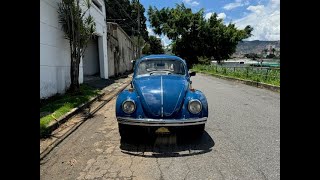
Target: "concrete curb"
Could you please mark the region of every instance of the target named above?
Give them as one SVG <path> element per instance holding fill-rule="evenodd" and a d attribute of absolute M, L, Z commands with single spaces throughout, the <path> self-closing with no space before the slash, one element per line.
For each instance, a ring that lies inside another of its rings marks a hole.
<path fill-rule="evenodd" d="M 84 103 L 77 107 L 73 109 L 67 113 L 56 120 L 49 123 L 49 125 L 47 127 L 49 131 L 50 132 L 51 132 L 58 128 L 61 124 L 65 123 L 65 122 L 76 114 L 80 111 L 87 107 L 97 100 L 98 99 L 105 95 L 107 92 L 107 90 L 105 90 L 109 87 L 107 86 L 98 93 L 100 94 L 96 96 L 91 98 L 88 102 Z M 127 81 L 122 84 L 129 84 L 131 80 Z"/>
<path fill-rule="evenodd" d="M 51 151 L 65 139 L 82 125 L 82 124 L 91 116 L 85 118 L 85 119 L 81 121 L 66 132 L 60 137 L 57 139 L 52 143 L 44 150 L 41 152 L 40 153 L 40 161 L 44 159 Z M 108 98 L 105 102 L 100 104 L 91 114 L 91 115 L 98 111 L 100 108 L 106 104 L 121 92 L 129 85 L 131 80 L 124 82 L 120 87 L 116 89 L 115 93 L 114 93 L 109 97 Z M 68 119 L 65 120 L 65 121 L 66 122 Z M 92 99 L 97 99 L 95 98 L 94 98 Z M 90 103 L 92 103 L 91 101 Z M 71 115 L 70 117 L 72 117 Z"/>
<path fill-rule="evenodd" d="M 238 78 L 230 77 L 221 75 L 206 73 L 207 72 L 197 71 L 201 74 L 214 76 L 219 78 L 228 80 L 242 83 L 248 85 L 261 88 L 266 89 L 277 92 L 280 92 L 280 86 L 277 86 L 264 83 L 254 81 L 250 80 L 246 80 Z"/>
<path fill-rule="evenodd" d="M 58 128 L 61 124 L 65 123 L 65 122 L 76 114 L 81 110 L 85 108 L 104 95 L 105 95 L 105 92 L 104 92 L 102 93 L 101 93 L 95 97 L 91 98 L 88 102 L 84 103 L 81 105 L 73 109 L 69 112 L 57 119 L 57 120 L 50 122 L 48 126 L 47 127 L 49 131 L 50 132 L 51 132 Z"/>

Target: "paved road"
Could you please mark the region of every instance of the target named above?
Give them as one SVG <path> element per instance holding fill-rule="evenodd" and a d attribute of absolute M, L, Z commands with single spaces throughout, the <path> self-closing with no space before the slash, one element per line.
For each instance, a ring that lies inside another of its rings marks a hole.
<path fill-rule="evenodd" d="M 204 135 L 199 138 L 185 138 L 178 135 L 164 136 L 159 136 L 155 139 L 146 139 L 133 142 L 124 142 L 120 140 L 115 117 L 114 99 L 95 114 L 95 116 L 87 121 L 50 153 L 41 163 L 40 167 L 41 179 L 46 180 L 81 179 L 159 179 L 164 180 L 192 179 L 196 180 L 201 179 L 280 179 L 280 94 L 274 92 L 212 77 L 198 75 L 192 78 L 194 87 L 206 93 L 209 105 L 209 117 Z"/>

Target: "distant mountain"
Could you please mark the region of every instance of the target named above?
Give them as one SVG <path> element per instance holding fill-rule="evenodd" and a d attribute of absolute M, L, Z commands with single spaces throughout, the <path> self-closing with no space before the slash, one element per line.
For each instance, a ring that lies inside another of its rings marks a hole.
<path fill-rule="evenodd" d="M 235 55 L 237 55 L 253 53 L 261 54 L 261 52 L 269 46 L 271 46 L 270 45 L 275 47 L 275 49 L 280 50 L 280 40 L 278 41 L 262 41 L 256 40 L 254 41 L 243 41 L 238 43 Z"/>

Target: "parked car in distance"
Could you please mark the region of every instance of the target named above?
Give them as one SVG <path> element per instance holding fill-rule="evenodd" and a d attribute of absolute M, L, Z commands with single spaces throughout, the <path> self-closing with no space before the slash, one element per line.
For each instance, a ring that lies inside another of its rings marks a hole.
<path fill-rule="evenodd" d="M 178 127 L 191 127 L 191 133 L 200 135 L 204 130 L 208 115 L 208 104 L 205 96 L 201 91 L 192 89 L 190 77 L 197 74 L 194 72 L 189 73 L 187 67 L 185 60 L 179 57 L 170 55 L 149 55 L 138 59 L 135 63 L 133 77 L 130 88 L 123 91 L 118 95 L 116 102 L 116 116 L 119 127 L 119 132 L 122 138 L 127 138 L 135 131 L 135 127 L 141 127 L 148 130 L 148 132 L 161 133 L 169 133 L 174 129 Z"/>

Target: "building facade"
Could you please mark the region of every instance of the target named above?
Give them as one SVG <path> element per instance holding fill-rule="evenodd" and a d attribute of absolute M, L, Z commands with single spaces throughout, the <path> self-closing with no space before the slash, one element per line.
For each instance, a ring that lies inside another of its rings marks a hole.
<path fill-rule="evenodd" d="M 58 20 L 58 3 L 61 0 L 40 0 L 40 99 L 47 98 L 58 93 L 61 94 L 67 90 L 71 83 L 70 76 L 70 51 L 69 42 L 64 37 L 64 33 L 62 30 Z M 104 2 L 103 0 L 92 0 L 92 5 L 88 12 L 94 17 L 96 28 L 95 36 L 89 43 L 83 58 L 82 59 L 80 65 L 79 82 L 83 84 L 84 76 L 97 75 L 106 80 L 109 76 L 108 67 L 107 44 L 107 37 L 106 14 Z M 84 0 L 80 0 L 80 4 L 82 4 Z"/>

